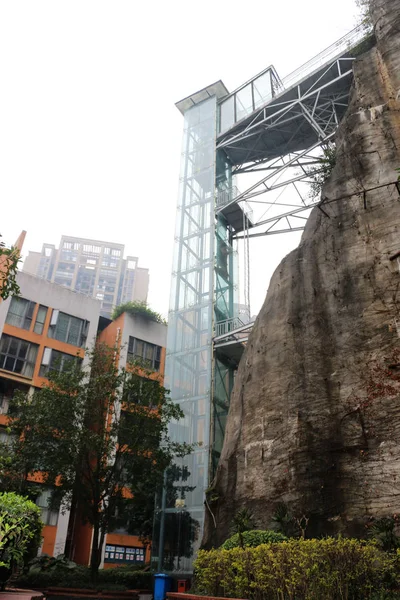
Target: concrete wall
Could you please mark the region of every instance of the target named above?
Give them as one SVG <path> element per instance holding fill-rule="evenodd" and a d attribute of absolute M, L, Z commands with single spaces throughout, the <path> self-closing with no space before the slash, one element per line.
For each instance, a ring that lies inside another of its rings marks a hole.
<path fill-rule="evenodd" d="M 135 270 L 135 277 L 133 293 L 133 300 L 146 302 L 148 297 L 149 277 L 149 269 L 137 267 Z"/>
<path fill-rule="evenodd" d="M 42 254 L 39 252 L 30 251 L 27 256 L 24 260 L 23 266 L 22 268 L 24 273 L 28 273 L 35 276 L 38 272 L 40 261 Z"/>

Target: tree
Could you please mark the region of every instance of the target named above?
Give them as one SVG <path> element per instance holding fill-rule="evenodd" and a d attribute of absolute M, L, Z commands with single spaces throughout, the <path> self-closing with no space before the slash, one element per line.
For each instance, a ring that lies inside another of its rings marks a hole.
<path fill-rule="evenodd" d="M 337 156 L 336 145 L 330 142 L 323 147 L 323 153 L 319 161 L 318 166 L 307 169 L 307 174 L 309 175 L 311 180 L 310 185 L 310 197 L 313 199 L 320 196 L 323 186 L 331 175 L 336 163 Z"/>
<path fill-rule="evenodd" d="M 247 531 L 252 530 L 255 528 L 254 516 L 250 510 L 246 508 L 242 508 L 234 516 L 231 526 L 231 535 L 238 534 L 240 547 L 244 548 L 244 542 L 243 533 Z"/>
<path fill-rule="evenodd" d="M 4 586 L 10 575 L 13 567 L 21 565 L 24 561 L 35 556 L 40 545 L 43 524 L 40 517 L 40 509 L 31 501 L 14 493 L 4 493 L 0 495 L 0 590 Z"/>
<path fill-rule="evenodd" d="M 117 349 L 99 345 L 88 352 L 88 365 L 82 369 L 72 360 L 67 371 L 52 370 L 48 375 L 49 383 L 30 397 L 18 392 L 10 404 L 10 429 L 15 435 L 8 477 L 26 479 L 26 474 L 42 473 L 44 482 L 54 487 L 53 499 L 66 505 L 78 506 L 82 519 L 93 527 L 93 542 L 90 562 L 93 580 L 96 580 L 106 533 L 116 522 L 118 506 L 128 497 L 132 510 L 143 510 L 141 503 L 148 500 L 150 489 L 155 490 L 162 480 L 163 473 L 173 460 L 174 453 L 182 450 L 180 445 L 172 443 L 167 436 L 167 425 L 173 419 L 181 419 L 182 410 L 168 398 L 166 390 L 158 381 L 149 378 L 150 372 L 136 366 L 132 371 L 118 368 L 114 362 Z"/>
<path fill-rule="evenodd" d="M 13 247 L 9 248 L 6 248 L 4 242 L 0 241 L 0 298 L 6 300 L 11 295 L 17 295 L 21 292 L 16 281 L 17 270 L 18 268 L 18 263 L 20 259 L 20 254 L 18 249 Z"/>

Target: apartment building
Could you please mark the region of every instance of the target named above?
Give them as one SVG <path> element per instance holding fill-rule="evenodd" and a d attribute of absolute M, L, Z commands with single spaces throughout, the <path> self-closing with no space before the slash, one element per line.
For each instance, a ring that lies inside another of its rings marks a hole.
<path fill-rule="evenodd" d="M 110 317 L 114 307 L 129 301 L 147 301 L 149 278 L 149 270 L 138 266 L 138 258 L 130 256 L 124 257 L 125 245 L 69 236 L 62 236 L 58 249 L 53 244 L 43 244 L 42 252 L 30 252 L 26 258 L 23 267 L 24 271 L 97 299 L 101 301 L 101 316 Z"/>
<path fill-rule="evenodd" d="M 165 364 L 167 326 L 153 321 L 141 315 L 133 315 L 125 312 L 99 332 L 98 340 L 110 346 L 117 346 L 119 350 L 117 359 L 119 367 L 130 369 L 130 362 L 137 360 L 143 361 L 152 373 L 146 376 L 163 384 Z M 118 529 L 107 534 L 104 545 L 103 550 L 101 567 L 108 568 L 119 565 L 128 564 L 141 564 L 150 560 L 150 551 L 145 549 L 138 536 L 128 532 L 129 524 L 127 523 Z M 70 533 L 73 543 L 70 556 L 76 562 L 80 564 L 89 564 L 92 538 L 92 530 L 90 525 L 81 524 L 78 519 L 74 526 L 74 530 Z"/>
<path fill-rule="evenodd" d="M 97 340 L 112 346 L 117 345 L 119 349 L 117 356 L 118 366 L 129 369 L 132 360 L 142 360 L 153 373 L 145 376 L 163 383 L 165 362 L 167 329 L 166 325 L 155 322 L 141 315 L 135 315 L 125 312 L 114 321 L 101 316 L 101 299 L 95 299 L 25 272 L 19 272 L 17 279 L 20 289 L 20 295 L 0 302 L 0 441 L 7 442 L 9 437 L 7 430 L 7 417 L 9 401 L 17 389 L 28 393 L 40 388 L 47 381 L 46 376 L 50 369 L 63 369 L 72 360 L 85 361 L 85 347 L 90 346 Z M 89 565 L 92 539 L 92 528 L 81 523 L 76 510 L 50 510 L 48 505 L 51 489 L 44 487 L 36 502 L 40 506 L 44 523 L 42 553 L 54 556 L 67 552 L 70 558 L 80 564 Z M 151 558 L 137 536 L 129 532 L 127 523 L 117 530 L 106 534 L 101 566 L 105 568 L 123 564 L 142 564 Z M 40 477 L 34 477 L 35 486 L 40 484 Z M 21 250 L 23 239 L 19 246 Z"/>
<path fill-rule="evenodd" d="M 0 303 L 0 438 L 4 443 L 8 441 L 7 422 L 8 403 L 17 389 L 28 392 L 42 387 L 49 369 L 57 368 L 61 370 L 72 360 L 85 361 L 85 345 L 95 342 L 100 314 L 100 302 L 25 273 L 18 273 L 17 280 L 21 292 L 19 296 Z M 51 490 L 44 487 L 36 503 L 41 507 L 44 524 L 42 552 L 55 557 L 64 552 L 70 512 L 53 511 L 48 508 L 48 500 Z"/>

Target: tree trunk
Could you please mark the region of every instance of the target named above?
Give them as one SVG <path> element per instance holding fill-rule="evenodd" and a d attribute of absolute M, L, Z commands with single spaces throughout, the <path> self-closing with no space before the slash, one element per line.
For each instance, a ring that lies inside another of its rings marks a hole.
<path fill-rule="evenodd" d="M 98 571 L 101 560 L 101 553 L 102 545 L 98 542 L 100 542 L 99 538 L 100 530 L 99 523 L 97 518 L 93 526 L 93 539 L 92 544 L 90 565 L 91 575 L 91 580 L 93 584 L 97 584 L 98 575 Z"/>
<path fill-rule="evenodd" d="M 91 555 L 90 565 L 91 573 L 91 580 L 93 584 L 97 583 L 99 566 L 100 567 L 102 550 L 105 538 L 106 532 L 105 530 L 101 528 L 99 521 L 99 515 L 97 515 L 93 527 L 93 537 Z"/>

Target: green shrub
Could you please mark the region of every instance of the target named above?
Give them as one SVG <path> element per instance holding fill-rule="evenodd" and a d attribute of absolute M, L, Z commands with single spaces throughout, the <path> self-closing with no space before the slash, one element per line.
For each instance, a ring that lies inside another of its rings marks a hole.
<path fill-rule="evenodd" d="M 287 540 L 288 538 L 282 534 L 271 530 L 252 530 L 243 532 L 241 535 L 237 533 L 230 537 L 222 544 L 221 549 L 230 550 L 237 547 L 256 547 L 262 544 L 283 542 Z M 242 544 L 240 538 L 242 538 Z"/>
<path fill-rule="evenodd" d="M 235 548 L 231 550 L 220 549 L 208 551 L 200 551 L 195 563 L 196 579 L 196 588 L 200 594 L 238 598 L 278 600 L 365 600 L 390 587 L 393 581 L 396 557 L 391 556 L 379 550 L 375 544 L 352 539 L 338 539 L 329 538 L 321 540 L 299 540 L 291 539 L 285 542 L 265 544 L 254 548 Z"/>
<path fill-rule="evenodd" d="M 118 318 L 119 316 L 125 312 L 135 316 L 136 315 L 142 316 L 157 323 L 166 324 L 165 319 L 158 313 L 154 311 L 148 306 L 146 302 L 136 301 L 130 301 L 115 307 L 112 313 L 112 319 L 114 320 Z"/>
<path fill-rule="evenodd" d="M 41 532 L 43 526 L 40 509 L 31 501 L 14 493 L 0 493 L 0 588 L 4 585 L 9 578 L 14 567 L 21 565 L 37 552 L 41 542 Z"/>
<path fill-rule="evenodd" d="M 127 589 L 145 589 L 152 590 L 152 574 L 149 572 L 139 571 L 129 566 L 124 567 L 118 567 L 100 570 L 98 579 L 99 585 L 106 584 L 112 584 L 123 585 Z"/>
<path fill-rule="evenodd" d="M 62 557 L 54 558 L 42 556 L 32 562 L 28 572 L 17 579 L 14 583 L 15 587 L 45 589 L 49 587 L 69 587 L 87 589 L 111 590 L 120 591 L 131 589 L 152 589 L 152 573 L 139 570 L 133 566 L 119 567 L 99 570 L 97 585 L 95 586 L 91 583 L 90 570 L 86 567 L 78 565 Z"/>

